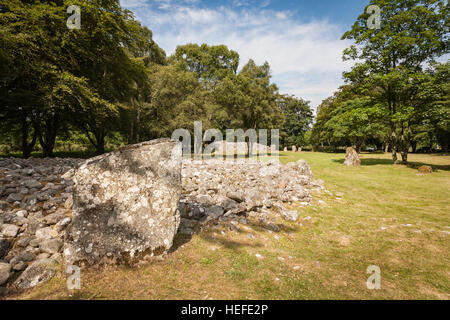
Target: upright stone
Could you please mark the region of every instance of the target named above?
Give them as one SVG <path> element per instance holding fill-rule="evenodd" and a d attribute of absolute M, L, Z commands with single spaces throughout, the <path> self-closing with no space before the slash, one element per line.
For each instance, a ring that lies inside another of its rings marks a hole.
<path fill-rule="evenodd" d="M 344 165 L 349 166 L 360 166 L 361 164 L 360 158 L 359 158 L 358 154 L 354 148 L 350 147 L 349 146 L 346 150 L 346 156 L 345 160 Z"/>
<path fill-rule="evenodd" d="M 297 147 L 296 146 L 292 146 L 292 152 L 297 152 Z"/>
<path fill-rule="evenodd" d="M 114 152 L 93 158 L 82 163 L 74 175 L 73 208 L 73 220 L 68 230 L 66 242 L 64 246 L 64 260 L 67 265 L 86 262 L 90 265 L 105 263 L 123 263 L 132 264 L 145 255 L 156 255 L 167 251 L 172 245 L 180 220 L 177 204 L 181 195 L 181 169 L 182 151 L 180 143 L 165 138 L 125 147 Z"/>

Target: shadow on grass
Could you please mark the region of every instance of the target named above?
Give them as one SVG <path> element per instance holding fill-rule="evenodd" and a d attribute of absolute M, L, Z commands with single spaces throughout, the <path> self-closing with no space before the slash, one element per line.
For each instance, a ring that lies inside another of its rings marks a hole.
<path fill-rule="evenodd" d="M 219 244 L 223 245 L 225 248 L 230 249 L 234 251 L 239 252 L 242 247 L 262 247 L 262 244 L 253 244 L 246 241 L 238 241 L 231 239 L 230 233 L 224 236 L 213 236 L 211 233 L 214 231 L 211 229 L 212 225 L 210 225 L 205 229 L 196 231 L 195 234 L 201 237 L 201 239 L 206 241 L 210 243 Z M 274 233 L 281 233 L 283 232 L 288 234 L 298 232 L 300 228 L 296 226 L 294 227 L 288 226 L 282 223 L 277 224 L 273 224 L 272 227 L 266 226 L 262 226 L 258 224 L 249 222 L 247 225 L 249 227 L 253 227 L 255 231 L 270 231 Z M 172 253 L 176 251 L 185 244 L 189 243 L 192 239 L 194 235 L 188 235 L 177 233 L 174 239 L 172 247 L 170 248 L 169 253 Z M 252 232 L 241 229 L 235 231 L 236 233 L 242 235 L 247 234 L 251 234 Z M 272 229 L 275 227 L 276 231 Z M 222 225 L 225 227 L 227 225 Z"/>
<path fill-rule="evenodd" d="M 450 171 L 450 165 L 441 165 L 431 164 L 420 162 L 407 162 L 406 166 L 413 169 L 417 169 L 421 166 L 425 166 L 424 165 L 432 167 L 434 172 L 437 171 Z M 367 158 L 365 159 L 361 159 L 361 165 L 364 166 L 385 165 L 393 165 L 393 160 L 389 159 Z M 336 163 L 343 164 L 345 160 L 346 159 L 333 159 L 332 161 Z M 401 165 L 403 164 L 398 164 Z"/>

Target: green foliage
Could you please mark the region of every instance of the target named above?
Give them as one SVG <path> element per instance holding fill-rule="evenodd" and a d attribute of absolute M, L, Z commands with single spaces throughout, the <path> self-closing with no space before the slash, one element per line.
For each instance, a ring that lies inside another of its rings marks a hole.
<path fill-rule="evenodd" d="M 342 39 L 354 40 L 354 44 L 344 51 L 344 60 L 356 60 L 355 64 L 351 71 L 344 73 L 345 80 L 357 91 L 358 97 L 349 96 L 340 101 L 337 97 L 326 100 L 319 109 L 312 137 L 315 143 L 342 143 L 346 140 L 355 145 L 361 144 L 365 137 L 372 136 L 389 144 L 393 152 L 393 160 L 397 161 L 397 151 L 401 152 L 402 160 L 406 163 L 409 150 L 414 144 L 415 129 L 426 130 L 435 126 L 427 126 L 425 122 L 430 120 L 431 114 L 428 109 L 430 99 L 434 101 L 426 91 L 425 87 L 430 85 L 430 75 L 423 70 L 426 65 L 432 63 L 438 57 L 449 52 L 449 8 L 446 0 L 409 0 L 405 1 L 387 0 L 372 0 L 369 4 L 381 7 L 381 29 L 370 29 L 365 25 L 370 14 L 364 13 L 359 16 L 352 29 L 344 34 Z M 442 109 L 441 104 L 433 104 L 441 106 L 433 110 Z M 435 88 L 430 91 L 440 91 Z"/>
<path fill-rule="evenodd" d="M 312 124 L 313 114 L 308 101 L 291 96 L 284 96 L 281 100 L 281 109 L 285 119 L 283 129 L 281 132 L 281 144 L 286 147 L 292 146 L 294 145 L 300 147 L 300 146 L 309 145 L 309 137 L 305 137 L 306 133 L 309 132 L 310 126 Z"/>
<path fill-rule="evenodd" d="M 269 129 L 282 128 L 286 118 L 285 133 L 286 139 L 301 142 L 311 117 L 309 105 L 303 101 L 281 96 L 276 85 L 271 83 L 270 64 L 256 65 L 252 59 L 238 72 L 239 54 L 223 45 L 215 46 L 190 44 L 179 46 L 170 58 L 166 60 L 166 54 L 152 39 L 152 31 L 140 24 L 130 11 L 122 9 L 117 0 L 90 1 L 86 0 L 32 1 L 0 0 L 0 94 L 1 143 L 22 150 L 24 157 L 29 157 L 34 150 L 42 149 L 44 156 L 54 156 L 54 148 L 65 152 L 75 148 L 86 149 L 86 143 L 102 154 L 106 148 L 161 137 L 170 137 L 174 129 L 181 128 L 192 130 L 194 121 L 202 120 L 204 129 L 215 128 Z M 69 30 L 66 25 L 67 16 L 66 7 L 77 4 L 81 9 L 81 29 Z"/>

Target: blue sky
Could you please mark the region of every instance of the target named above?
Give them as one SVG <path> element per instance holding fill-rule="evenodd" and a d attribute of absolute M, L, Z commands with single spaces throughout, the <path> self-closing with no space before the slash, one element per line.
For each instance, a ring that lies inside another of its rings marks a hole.
<path fill-rule="evenodd" d="M 315 108 L 322 100 L 331 95 L 343 83 L 341 75 L 343 71 L 351 67 L 351 63 L 342 61 L 342 50 L 351 44 L 347 41 L 340 40 L 343 33 L 348 30 L 370 0 L 231 0 L 227 1 L 177 0 L 121 0 L 122 6 L 134 12 L 138 20 L 153 31 L 154 39 L 170 56 L 178 45 L 189 43 L 225 44 L 230 48 L 240 53 L 242 67 L 251 57 L 259 64 L 269 61 L 272 69 L 273 80 L 279 87 L 281 93 L 293 94 L 304 99 L 311 101 L 311 106 Z"/>

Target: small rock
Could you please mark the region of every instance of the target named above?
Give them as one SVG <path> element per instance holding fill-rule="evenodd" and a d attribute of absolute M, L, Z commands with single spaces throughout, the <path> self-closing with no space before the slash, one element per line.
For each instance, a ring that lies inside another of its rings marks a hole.
<path fill-rule="evenodd" d="M 1 262 L 0 263 L 0 286 L 7 282 L 7 281 L 11 275 L 11 265 L 7 263 Z"/>
<path fill-rule="evenodd" d="M 20 262 L 30 262 L 34 260 L 35 259 L 35 255 L 32 252 L 25 250 L 21 252 L 16 256 L 10 260 L 10 264 L 13 266 Z"/>
<path fill-rule="evenodd" d="M 24 180 L 24 184 L 27 188 L 32 189 L 41 189 L 43 187 L 41 183 L 38 181 L 34 179 L 29 179 L 25 181 Z"/>
<path fill-rule="evenodd" d="M 56 212 L 46 216 L 44 219 L 45 223 L 49 225 L 53 225 L 66 218 L 66 216 L 64 213 L 58 212 Z"/>
<path fill-rule="evenodd" d="M 35 237 L 23 237 L 21 238 L 16 241 L 16 245 L 20 247 L 27 247 L 34 238 L 35 240 Z"/>
<path fill-rule="evenodd" d="M 49 258 L 50 256 L 50 254 L 45 252 L 44 252 L 42 253 L 41 253 L 36 256 L 36 260 L 40 260 Z"/>
<path fill-rule="evenodd" d="M 71 220 L 69 217 L 65 217 L 65 218 L 59 221 L 54 227 L 54 231 L 58 232 L 58 233 L 62 231 L 67 226 L 70 224 Z"/>
<path fill-rule="evenodd" d="M 231 199 L 239 203 L 243 202 L 244 200 L 244 195 L 242 193 L 238 192 L 228 192 L 226 196 Z"/>
<path fill-rule="evenodd" d="M 263 259 L 264 257 L 263 256 L 259 254 L 255 254 L 256 258 L 259 259 Z"/>
<path fill-rule="evenodd" d="M 418 168 L 418 172 L 421 174 L 430 174 L 434 171 L 433 170 L 431 166 L 423 165 Z"/>
<path fill-rule="evenodd" d="M 1 227 L 2 233 L 5 237 L 15 237 L 17 234 L 19 230 L 19 229 L 16 225 L 8 224 L 3 224 L 2 229 Z"/>
<path fill-rule="evenodd" d="M 17 271 L 21 271 L 25 270 L 28 265 L 29 264 L 23 261 L 20 261 L 13 266 L 13 270 Z"/>
<path fill-rule="evenodd" d="M 13 193 L 9 194 L 9 195 L 6 200 L 8 202 L 15 203 L 17 201 L 21 201 L 23 196 L 19 193 Z"/>
<path fill-rule="evenodd" d="M 16 215 L 19 217 L 26 218 L 28 216 L 28 212 L 25 210 L 20 210 L 16 212 Z"/>
<path fill-rule="evenodd" d="M 0 239 L 0 260 L 4 258 L 8 253 L 12 245 L 11 241 L 7 239 L 1 238 Z"/>
<path fill-rule="evenodd" d="M 71 208 L 72 210 L 73 202 L 73 197 L 71 196 L 67 198 L 64 204 L 64 206 L 65 208 L 70 210 Z"/>
<path fill-rule="evenodd" d="M 52 228 L 50 227 L 46 227 L 44 228 L 38 229 L 36 232 L 36 237 L 39 239 L 51 239 L 52 237 Z"/>
<path fill-rule="evenodd" d="M 205 213 L 207 216 L 210 216 L 217 219 L 218 218 L 223 215 L 225 211 L 224 210 L 223 208 L 215 205 L 206 208 Z"/>
<path fill-rule="evenodd" d="M 39 247 L 42 252 L 45 252 L 51 254 L 58 253 L 62 247 L 63 243 L 57 239 L 51 239 L 47 240 L 44 240 L 44 241 L 40 243 Z"/>
<path fill-rule="evenodd" d="M 294 222 L 298 220 L 299 215 L 297 211 L 293 210 L 291 211 L 283 210 L 281 213 L 282 216 L 285 220 Z"/>

